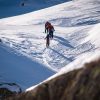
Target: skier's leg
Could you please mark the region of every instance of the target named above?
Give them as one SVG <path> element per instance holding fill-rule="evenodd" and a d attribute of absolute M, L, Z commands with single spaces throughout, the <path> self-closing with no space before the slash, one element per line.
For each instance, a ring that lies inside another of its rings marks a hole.
<path fill-rule="evenodd" d="M 51 35 L 52 37 L 53 40 L 53 30 Z"/>
<path fill-rule="evenodd" d="M 47 42 L 47 47 L 49 47 L 50 41 L 49 37 L 48 35 Z"/>
<path fill-rule="evenodd" d="M 50 38 L 52 38 L 52 31 L 50 31 L 49 36 L 50 34 Z"/>

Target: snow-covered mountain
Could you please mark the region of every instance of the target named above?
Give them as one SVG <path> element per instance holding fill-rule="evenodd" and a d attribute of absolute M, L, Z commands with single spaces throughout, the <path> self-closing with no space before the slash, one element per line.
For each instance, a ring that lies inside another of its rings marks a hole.
<path fill-rule="evenodd" d="M 7 0 L 0 0 L 0 6 L 5 7 L 9 6 L 7 7 L 13 6 L 13 7 L 18 5 L 22 2 L 26 3 L 27 4 L 33 5 L 37 3 L 39 3 L 37 4 L 41 6 L 41 4 L 45 4 L 43 5 L 49 4 L 49 5 L 63 3 L 64 2 L 71 1 L 69 0 L 9 0 L 11 1 Z"/>
<path fill-rule="evenodd" d="M 29 65 L 33 68 L 29 68 L 28 64 L 31 64 L 26 62 L 25 65 L 26 73 L 30 75 L 31 77 L 30 82 L 31 84 L 34 80 L 35 79 L 31 80 L 33 76 L 31 76 L 32 74 L 32 70 L 35 70 L 36 67 L 34 68 L 31 66 L 34 66 L 35 61 L 40 64 L 38 66 L 42 63 L 43 65 L 40 66 L 41 68 L 45 67 L 48 69 L 49 67 L 50 72 L 49 76 L 48 75 L 49 71 L 47 71 L 47 73 L 44 72 L 46 77 L 43 78 L 49 77 L 51 75 L 54 73 L 53 71 L 59 72 L 62 69 L 64 73 L 64 70 L 69 71 L 73 69 L 74 69 L 73 63 L 77 65 L 84 62 L 83 58 L 86 59 L 87 57 L 91 57 L 95 52 L 99 53 L 100 47 L 99 43 L 99 39 L 100 35 L 99 36 L 100 30 L 100 1 L 98 0 L 86 0 L 88 1 L 80 0 L 75 0 L 73 1 L 72 1 L 61 4 L 44 9 L 37 11 L 36 11 L 22 15 L 17 16 L 8 18 L 0 19 L 0 30 L 0 37 L 3 41 L 3 45 L 5 45 L 13 49 L 13 52 L 18 52 L 18 54 L 21 54 L 27 57 L 33 61 L 31 65 Z M 46 49 L 45 43 L 45 39 L 46 35 L 44 32 L 44 25 L 46 21 L 50 21 L 54 26 L 55 30 L 54 35 L 54 39 L 50 41 L 50 47 Z M 10 65 L 7 61 L 6 64 L 3 63 L 2 66 L 0 65 L 0 75 L 3 77 L 3 76 L 8 79 L 6 74 L 8 74 L 9 76 L 10 81 L 12 80 L 13 82 L 12 78 L 10 79 L 11 74 L 12 75 L 14 75 L 13 72 L 16 67 L 17 67 L 17 70 L 15 74 L 15 75 L 17 74 L 21 67 L 21 71 L 24 71 L 24 69 L 20 63 L 19 62 L 19 66 L 11 66 L 11 70 L 13 68 L 10 73 L 6 72 L 8 69 L 6 65 Z M 21 80 L 17 81 L 17 78 L 15 76 L 14 81 L 18 84 L 23 84 Z M 4 63 L 6 57 L 0 61 L 0 64 L 1 64 L 3 60 Z M 40 75 L 42 74 L 41 69 L 39 71 Z M 38 72 L 37 73 L 36 71 L 37 75 L 33 77 L 37 78 Z M 24 57 L 21 61 L 24 63 Z M 2 51 L 0 55 L 2 55 L 3 50 L 1 49 Z M 41 77 L 40 76 L 40 81 L 42 81 Z M 65 67 L 65 66 L 67 67 L 63 69 L 61 68 Z M 17 59 L 21 59 L 20 57 Z M 33 74 L 34 76 L 34 71 Z"/>
<path fill-rule="evenodd" d="M 71 0 L 0 0 L 0 18 L 8 17 L 12 16 L 16 16 L 22 14 L 35 11 L 36 10 L 42 9 L 48 7 L 58 4 L 69 1 Z"/>

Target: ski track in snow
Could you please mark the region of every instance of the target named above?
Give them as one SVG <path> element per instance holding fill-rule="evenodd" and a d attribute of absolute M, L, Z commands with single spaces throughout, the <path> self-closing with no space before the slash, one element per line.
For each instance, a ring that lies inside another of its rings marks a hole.
<path fill-rule="evenodd" d="M 73 30 L 70 34 L 69 32 L 65 33 L 59 26 L 59 30 L 56 31 L 58 32 L 54 32 L 54 39 L 52 40 L 50 40 L 50 47 L 48 48 L 46 48 L 45 43 L 46 40 L 45 39 L 46 34 L 42 32 L 44 28 L 43 25 L 30 26 L 26 25 L 28 26 L 21 26 L 19 28 L 21 27 L 21 29 L 16 28 L 18 26 L 5 26 L 9 29 L 6 29 L 6 31 L 3 30 L 3 26 L 0 30 L 2 32 L 3 32 L 0 36 L 5 44 L 9 46 L 15 50 L 15 51 L 20 52 L 17 54 L 21 54 L 20 53 L 32 59 L 42 63 L 51 69 L 55 71 L 59 71 L 60 69 L 76 59 L 78 56 L 86 52 L 93 52 L 95 50 L 95 46 L 93 45 L 89 42 L 82 44 L 81 43 L 87 36 L 86 31 L 87 33 L 92 26 L 90 24 L 90 26 L 88 25 L 84 27 L 80 27 L 80 29 L 76 28 L 77 27 L 70 29 L 70 28 L 66 30 Z M 11 32 L 10 30 L 13 28 L 13 29 Z M 31 30 L 28 31 L 28 29 L 29 29 Z M 26 30 L 23 29 L 26 28 Z M 11 37 L 8 36 L 12 35 L 11 36 Z M 37 30 L 40 29 L 39 31 Z M 27 30 L 27 33 L 26 31 Z"/>
<path fill-rule="evenodd" d="M 51 45 L 48 51 L 44 53 L 45 55 L 45 61 L 56 70 L 60 70 L 60 69 L 76 59 L 76 57 L 77 57 L 82 54 L 88 52 L 93 52 L 95 50 L 95 46 L 88 42 L 83 44 L 79 44 L 79 40 L 81 43 L 81 39 L 85 38 L 84 37 L 84 34 L 83 37 L 81 33 L 80 35 L 78 34 L 79 35 L 75 34 L 78 36 L 73 36 L 73 33 L 72 35 L 66 38 L 65 39 L 60 36 L 59 38 L 59 36 L 55 36 L 53 41 L 58 41 L 58 42 L 57 44 L 52 46 L 52 42 Z M 77 40 L 78 38 L 78 42 L 77 44 Z M 82 32 L 81 29 L 80 32 Z"/>

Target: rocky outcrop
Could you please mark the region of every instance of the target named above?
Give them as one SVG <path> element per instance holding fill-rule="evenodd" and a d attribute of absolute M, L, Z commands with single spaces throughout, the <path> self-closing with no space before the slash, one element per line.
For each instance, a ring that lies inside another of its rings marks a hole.
<path fill-rule="evenodd" d="M 0 100 L 2 100 L 9 97 L 9 96 L 13 96 L 15 93 L 11 91 L 6 88 L 0 88 Z"/>
<path fill-rule="evenodd" d="M 14 96 L 17 94 L 21 93 L 22 91 L 20 87 L 20 86 L 15 83 L 8 83 L 0 82 L 0 100 L 3 100 L 9 97 Z"/>
<path fill-rule="evenodd" d="M 100 60 L 98 60 L 90 63 L 85 64 L 83 68 L 81 69 L 75 70 L 65 74 L 59 76 L 55 78 L 50 80 L 50 81 L 44 83 L 37 87 L 33 90 L 25 93 L 21 93 L 20 95 L 16 95 L 15 97 L 11 97 L 11 98 L 5 100 L 100 100 L 100 94 L 99 96 L 100 92 Z"/>

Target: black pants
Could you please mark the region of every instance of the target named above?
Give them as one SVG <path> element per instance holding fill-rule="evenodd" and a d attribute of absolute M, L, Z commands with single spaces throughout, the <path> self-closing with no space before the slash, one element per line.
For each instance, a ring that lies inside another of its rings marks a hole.
<path fill-rule="evenodd" d="M 49 47 L 50 44 L 49 33 L 46 37 L 46 47 Z"/>
<path fill-rule="evenodd" d="M 49 34 L 50 38 L 53 38 L 53 31 L 49 31 Z"/>
<path fill-rule="evenodd" d="M 48 33 L 48 28 L 45 28 L 45 33 Z"/>

